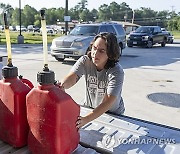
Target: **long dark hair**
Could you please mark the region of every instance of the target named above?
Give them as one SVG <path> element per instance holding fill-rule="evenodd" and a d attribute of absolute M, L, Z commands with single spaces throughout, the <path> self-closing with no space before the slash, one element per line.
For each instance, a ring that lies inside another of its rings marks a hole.
<path fill-rule="evenodd" d="M 105 40 L 107 48 L 107 54 L 108 58 L 107 62 L 104 67 L 106 69 L 114 67 L 117 62 L 119 61 L 120 53 L 120 48 L 118 43 L 117 40 L 116 36 L 112 33 L 111 33 L 103 32 L 105 33 L 101 33 L 95 36 L 89 47 L 89 52 L 87 54 L 90 59 L 92 59 L 91 56 L 91 50 L 94 43 L 98 38 L 101 38 Z"/>

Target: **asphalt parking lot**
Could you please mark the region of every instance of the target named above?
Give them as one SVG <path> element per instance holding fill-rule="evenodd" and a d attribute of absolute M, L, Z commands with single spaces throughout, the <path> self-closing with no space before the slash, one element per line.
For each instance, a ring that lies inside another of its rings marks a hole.
<path fill-rule="evenodd" d="M 155 46 L 151 49 L 143 48 L 139 47 L 129 48 L 124 49 L 120 62 L 124 69 L 125 75 L 123 90 L 122 94 L 124 99 L 126 108 L 125 115 L 163 124 L 174 127 L 180 128 L 180 61 L 180 40 L 175 40 L 175 44 L 168 44 L 163 49 L 160 45 Z M 42 70 L 43 66 L 43 62 L 42 45 L 22 45 L 12 45 L 13 56 L 12 54 L 13 64 L 18 67 L 19 73 L 33 82 L 35 86 L 37 86 L 36 77 L 37 72 Z M 49 55 L 48 57 L 49 61 L 49 68 L 55 72 L 57 80 L 61 80 L 68 72 L 71 68 L 75 61 L 68 59 L 63 62 L 59 62 Z M 75 86 L 67 91 L 71 96 L 77 103 L 81 103 L 84 97 L 84 86 L 85 88 L 83 77 Z M 6 55 L 6 46 L 0 45 L 0 55 Z"/>

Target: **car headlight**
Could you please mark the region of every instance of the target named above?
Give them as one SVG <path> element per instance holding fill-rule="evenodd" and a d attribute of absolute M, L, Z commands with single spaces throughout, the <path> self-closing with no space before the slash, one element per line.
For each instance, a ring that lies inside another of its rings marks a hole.
<path fill-rule="evenodd" d="M 149 36 L 142 36 L 142 40 L 145 41 L 147 41 L 149 38 Z"/>
<path fill-rule="evenodd" d="M 78 42 L 74 41 L 72 45 L 74 47 L 83 47 L 83 43 L 82 42 Z"/>

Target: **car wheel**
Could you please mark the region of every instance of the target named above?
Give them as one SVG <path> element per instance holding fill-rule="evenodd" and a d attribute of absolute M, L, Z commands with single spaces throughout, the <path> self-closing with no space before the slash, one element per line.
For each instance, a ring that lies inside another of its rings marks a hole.
<path fill-rule="evenodd" d="M 147 48 L 152 48 L 153 47 L 153 43 L 150 39 L 147 43 Z"/>
<path fill-rule="evenodd" d="M 161 44 L 162 47 L 165 47 L 166 43 L 166 40 L 164 40 Z"/>
<path fill-rule="evenodd" d="M 60 62 L 64 61 L 65 58 L 60 58 L 56 57 L 54 58 L 58 61 L 62 61 Z"/>

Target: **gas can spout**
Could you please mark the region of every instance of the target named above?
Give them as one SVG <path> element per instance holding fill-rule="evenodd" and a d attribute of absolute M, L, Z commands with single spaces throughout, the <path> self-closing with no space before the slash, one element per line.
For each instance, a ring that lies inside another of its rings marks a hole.
<path fill-rule="evenodd" d="M 12 62 L 12 57 L 11 48 L 10 37 L 9 28 L 7 20 L 7 14 L 8 13 L 4 12 L 4 23 L 5 27 L 4 32 L 5 30 L 6 39 L 7 51 L 8 57 L 7 66 L 12 67 L 13 67 Z"/>
<path fill-rule="evenodd" d="M 43 43 L 43 47 L 44 61 L 44 66 L 47 67 L 48 67 L 48 56 L 47 41 L 47 34 L 46 25 L 45 14 L 45 10 L 40 10 L 41 18 L 41 23 L 42 33 Z"/>
<path fill-rule="evenodd" d="M 3 16 L 4 21 L 5 29 L 4 28 L 6 38 L 7 52 L 8 58 L 7 62 L 7 66 L 4 66 L 2 69 L 2 75 L 5 79 L 10 78 L 16 78 L 18 75 L 18 71 L 17 67 L 13 66 L 12 63 L 12 55 L 11 48 L 10 35 L 8 23 L 7 18 L 7 14 L 5 10 L 4 14 L 4 18 Z"/>
<path fill-rule="evenodd" d="M 40 85 L 45 85 L 54 84 L 55 80 L 55 75 L 53 71 L 49 70 L 48 65 L 48 57 L 47 42 L 47 34 L 46 25 L 45 14 L 45 10 L 41 9 L 43 10 L 40 10 L 41 20 L 42 31 L 43 45 L 44 62 L 44 66 L 43 71 L 39 72 L 38 72 L 37 76 L 37 80 Z"/>

